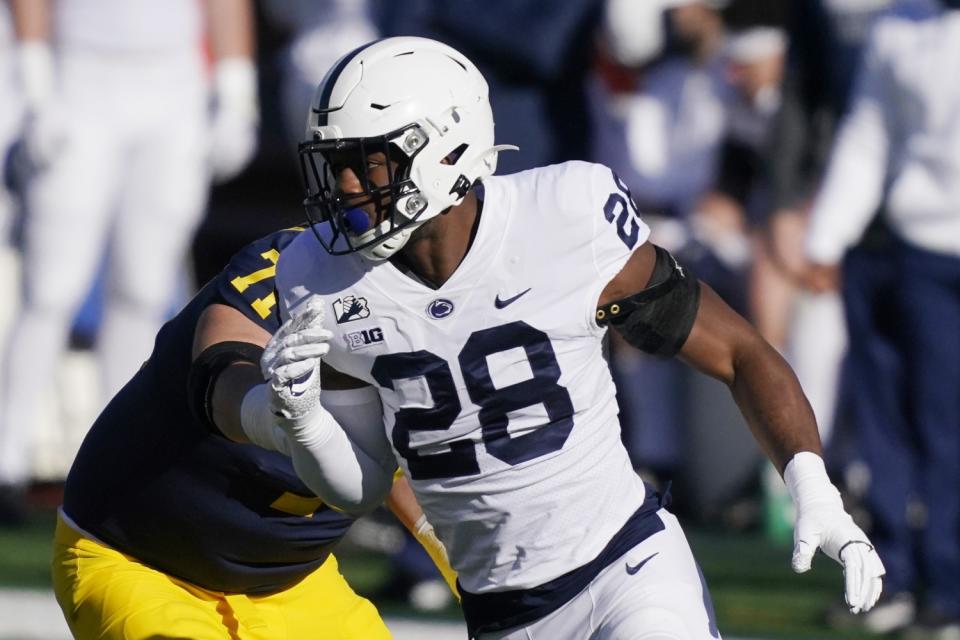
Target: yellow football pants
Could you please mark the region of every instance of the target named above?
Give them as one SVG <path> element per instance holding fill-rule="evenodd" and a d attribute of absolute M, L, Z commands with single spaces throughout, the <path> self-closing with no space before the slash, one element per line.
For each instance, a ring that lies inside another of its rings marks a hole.
<path fill-rule="evenodd" d="M 78 640 L 143 640 L 152 639 L 231 640 L 388 640 L 391 636 L 374 606 L 352 590 L 338 570 L 337 560 L 331 555 L 317 570 L 289 589 L 268 595 L 229 594 L 204 589 L 151 568 L 130 557 L 83 536 L 58 518 L 52 568 L 55 594 L 72 633 Z"/>

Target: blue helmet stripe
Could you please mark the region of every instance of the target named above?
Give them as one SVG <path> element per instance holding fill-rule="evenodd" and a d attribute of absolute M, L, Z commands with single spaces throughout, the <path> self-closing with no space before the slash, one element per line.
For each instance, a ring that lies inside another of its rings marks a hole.
<path fill-rule="evenodd" d="M 328 113 L 330 109 L 329 103 L 333 89 L 343 71 L 352 60 L 364 50 L 381 40 L 375 40 L 375 41 L 361 45 L 343 56 L 327 74 L 324 80 L 323 89 L 314 110 L 319 115 L 318 126 L 326 126 L 328 123 Z"/>

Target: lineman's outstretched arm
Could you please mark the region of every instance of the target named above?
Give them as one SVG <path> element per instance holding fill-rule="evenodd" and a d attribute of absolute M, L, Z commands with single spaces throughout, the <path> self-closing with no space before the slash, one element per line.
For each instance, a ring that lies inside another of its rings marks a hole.
<path fill-rule="evenodd" d="M 206 363 L 199 387 L 198 413 L 206 414 L 208 421 L 232 440 L 252 443 L 290 455 L 299 476 L 325 502 L 351 513 L 365 512 L 380 504 L 390 488 L 395 463 L 383 432 L 379 399 L 370 387 L 356 389 L 342 379 L 325 378 L 332 388 L 324 392 L 321 406 L 319 394 L 319 359 L 309 355 L 318 347 L 309 347 L 299 362 L 314 360 L 309 371 L 317 371 L 301 398 L 307 410 L 300 416 L 276 416 L 271 405 L 270 383 L 265 384 L 259 363 L 259 352 L 270 343 L 271 335 L 230 306 L 215 304 L 208 308 L 199 321 L 194 340 L 194 368 L 198 370 L 198 363 Z M 225 346 L 227 350 L 221 359 L 209 357 Z"/>
<path fill-rule="evenodd" d="M 686 363 L 726 383 L 759 443 L 783 475 L 798 512 L 792 568 L 799 572 L 808 570 L 817 547 L 844 566 L 846 581 L 846 601 L 854 613 L 871 608 L 880 594 L 883 565 L 866 536 L 844 510 L 838 491 L 828 479 L 820 454 L 821 448 L 814 415 L 791 368 L 745 319 L 732 310 L 706 285 L 699 282 L 667 253 L 648 244 L 637 250 L 622 270 L 602 292 L 598 308 L 608 320 L 614 309 L 619 317 L 611 322 L 630 343 L 661 355 L 679 355 Z"/>
<path fill-rule="evenodd" d="M 394 476 L 393 486 L 387 498 L 386 505 L 409 531 L 413 534 L 429 555 L 456 598 L 460 600 L 460 596 L 456 586 L 457 574 L 450 564 L 446 550 L 442 543 L 437 537 L 432 526 L 418 503 L 406 477 L 399 470 Z"/>

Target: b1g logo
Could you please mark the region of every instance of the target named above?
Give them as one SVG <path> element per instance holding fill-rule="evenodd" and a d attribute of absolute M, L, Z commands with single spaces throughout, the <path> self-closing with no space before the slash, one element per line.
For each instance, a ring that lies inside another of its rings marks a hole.
<path fill-rule="evenodd" d="M 332 304 L 337 324 L 340 324 L 366 318 L 370 316 L 370 312 L 366 298 L 350 295 L 336 299 Z"/>
<path fill-rule="evenodd" d="M 347 333 L 343 336 L 349 349 L 354 351 L 385 342 L 382 330 L 378 327 Z"/>

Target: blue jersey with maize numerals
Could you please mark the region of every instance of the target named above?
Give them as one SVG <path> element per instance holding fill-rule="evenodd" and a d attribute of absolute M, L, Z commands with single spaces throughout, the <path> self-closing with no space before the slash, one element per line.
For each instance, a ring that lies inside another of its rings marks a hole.
<path fill-rule="evenodd" d="M 99 416 L 82 446 L 66 481 L 64 511 L 79 527 L 109 545 L 157 569 L 212 590 L 261 594 L 290 586 L 320 565 L 353 520 L 323 505 L 296 476 L 289 458 L 253 445 L 236 443 L 208 429 L 190 410 L 187 383 L 195 327 L 203 311 L 211 304 L 228 304 L 273 334 L 279 327 L 274 280 L 278 254 L 301 230 L 295 229 L 274 233 L 245 247 L 177 316 L 161 327 L 151 357 Z"/>

